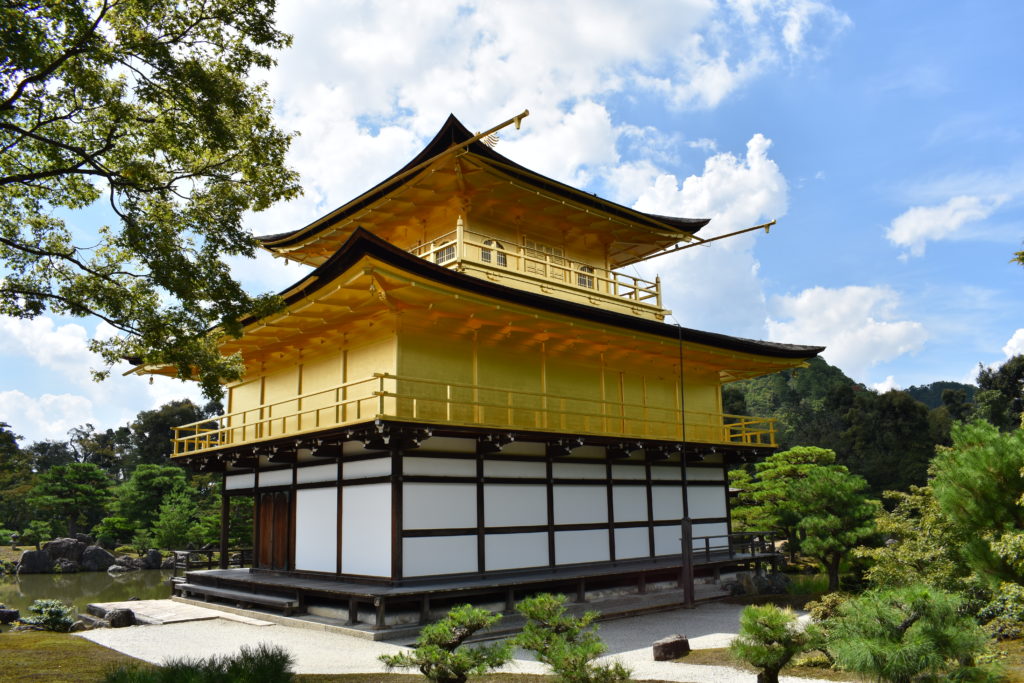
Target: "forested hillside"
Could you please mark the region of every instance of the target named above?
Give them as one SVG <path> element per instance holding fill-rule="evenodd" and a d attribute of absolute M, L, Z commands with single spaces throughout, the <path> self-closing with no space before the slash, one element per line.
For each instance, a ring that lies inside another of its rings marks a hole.
<path fill-rule="evenodd" d="M 834 450 L 839 463 L 865 478 L 875 496 L 886 490 L 906 491 L 911 484 L 924 484 L 929 462 L 935 454 L 935 446 L 950 444 L 950 428 L 955 420 L 984 419 L 1005 430 L 1020 424 L 1022 384 L 1024 380 L 1024 357 L 1014 357 L 998 368 L 981 368 L 978 387 L 947 381 L 880 393 L 866 388 L 820 358 L 813 359 L 807 367 L 726 385 L 723 392 L 724 412 L 777 418 L 780 451 L 797 446 L 815 446 Z"/>

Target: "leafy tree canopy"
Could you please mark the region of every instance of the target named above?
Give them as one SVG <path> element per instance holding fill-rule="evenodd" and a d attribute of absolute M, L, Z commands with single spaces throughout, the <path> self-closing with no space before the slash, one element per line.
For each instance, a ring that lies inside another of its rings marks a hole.
<path fill-rule="evenodd" d="M 36 483 L 30 493 L 29 503 L 46 516 L 58 532 L 74 533 L 91 529 L 101 518 L 111 480 L 101 468 L 92 463 L 76 463 L 57 466 L 38 476 Z"/>
<path fill-rule="evenodd" d="M 211 325 L 228 334 L 239 334 L 239 319 L 250 312 L 265 313 L 277 302 L 271 298 L 251 299 L 231 277 L 223 255 L 253 255 L 257 243 L 241 224 L 244 213 L 299 194 L 296 174 L 283 165 L 290 138 L 272 123 L 270 102 L 263 87 L 250 81 L 253 70 L 273 66 L 272 51 L 289 45 L 290 37 L 274 28 L 275 0 L 13 0 L 0 7 L 0 240 L 0 262 L 6 273 L 0 284 L 0 314 L 32 318 L 48 309 L 59 314 L 98 316 L 122 334 L 91 342 L 108 364 L 125 357 L 176 366 L 181 376 L 198 376 L 208 396 L 219 395 L 219 380 L 239 377 L 240 359 L 220 357 Z M 103 200 L 116 222 L 73 234 L 64 216 Z"/>
<path fill-rule="evenodd" d="M 980 365 L 977 382 L 980 390 L 977 395 L 976 417 L 987 421 L 1003 430 L 1010 430 L 1021 427 L 1021 417 L 1024 410 L 1024 355 L 1019 355 L 1009 359 L 997 368 L 988 368 Z"/>
<path fill-rule="evenodd" d="M 1024 429 L 1001 434 L 994 425 L 981 421 L 954 426 L 952 433 L 953 447 L 940 450 L 933 463 L 934 477 L 932 484 L 936 500 L 942 512 L 962 533 L 964 540 L 961 550 L 969 565 L 984 579 L 995 585 L 1002 581 L 1024 585 L 1024 549 L 1024 515 L 1021 499 L 1024 494 Z"/>

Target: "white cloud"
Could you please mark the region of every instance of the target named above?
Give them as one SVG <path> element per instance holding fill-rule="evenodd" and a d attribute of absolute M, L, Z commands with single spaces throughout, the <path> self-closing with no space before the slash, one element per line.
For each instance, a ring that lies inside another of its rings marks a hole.
<path fill-rule="evenodd" d="M 611 119 L 602 100 L 614 94 L 654 94 L 673 107 L 713 108 L 784 54 L 804 51 L 810 27 L 845 25 L 846 17 L 818 2 L 792 0 L 782 3 L 748 2 L 722 4 L 706 0 L 648 0 L 636 4 L 609 0 L 525 1 L 512 3 L 395 1 L 386 3 L 309 0 L 286 3 L 279 8 L 279 25 L 296 37 L 292 48 L 281 55 L 278 68 L 265 74 L 283 128 L 302 131 L 289 153 L 289 161 L 302 175 L 306 196 L 253 217 L 256 232 L 275 232 L 299 227 L 372 186 L 414 155 L 451 111 L 472 129 L 481 130 L 529 107 L 532 113 L 521 132 L 510 131 L 501 149 L 523 164 L 568 182 L 585 183 L 602 166 L 617 163 L 617 144 L 629 130 Z M 713 141 L 697 140 L 696 146 L 713 149 Z"/>
<path fill-rule="evenodd" d="M 1018 355 L 1024 354 L 1024 327 L 1016 330 L 1012 336 L 1002 348 L 1002 350 L 1007 359 L 1014 357 Z"/>
<path fill-rule="evenodd" d="M 88 398 L 79 395 L 65 394 L 44 394 L 36 398 L 17 390 L 0 391 L 0 413 L 3 421 L 11 425 L 14 432 L 24 437 L 23 445 L 39 440 L 50 439 L 60 440 L 65 438 L 69 429 L 87 422 L 95 422 L 93 404 Z"/>
<path fill-rule="evenodd" d="M 639 210 L 670 215 L 711 218 L 711 223 L 698 234 L 702 237 L 711 237 L 758 224 L 785 214 L 787 207 L 787 183 L 776 163 L 767 156 L 771 141 L 758 132 L 748 142 L 745 156 L 738 157 L 727 151 L 707 158 L 702 174 L 688 177 L 680 184 L 674 175 L 660 174 L 633 205 Z M 758 273 L 760 265 L 753 255 L 755 237 L 751 234 L 723 240 L 707 247 L 696 247 L 642 264 L 641 271 L 647 278 L 660 271 L 665 299 L 679 321 L 686 326 L 760 337 L 765 304 Z"/>
<path fill-rule="evenodd" d="M 67 381 L 78 384 L 87 383 L 89 366 L 100 367 L 99 359 L 87 350 L 88 333 L 85 328 L 75 323 L 56 325 L 52 318 L 41 316 L 31 319 L 22 319 L 4 316 L 0 316 L 0 354 L 27 357 L 42 367 L 59 372 Z"/>
<path fill-rule="evenodd" d="M 75 323 L 59 324 L 46 315 L 32 319 L 0 317 L 0 353 L 9 369 L 5 373 L 5 391 L 0 392 L 0 420 L 10 423 L 16 432 L 24 436 L 26 444 L 40 439 L 65 438 L 68 428 L 89 422 L 103 428 L 126 424 L 141 410 L 152 409 L 172 400 L 188 398 L 201 405 L 204 401 L 196 384 L 163 377 L 122 376 L 132 366 L 120 362 L 112 367 L 110 377 L 102 382 L 93 382 L 89 371 L 105 367 L 101 357 L 88 351 L 87 344 L 90 336 L 84 327 Z M 92 337 L 101 339 L 116 334 L 116 330 L 102 322 L 97 325 Z M 73 391 L 59 391 L 72 386 Z"/>
<path fill-rule="evenodd" d="M 795 295 L 773 297 L 771 304 L 773 316 L 765 321 L 770 340 L 781 342 L 825 345 L 823 357 L 858 381 L 864 381 L 870 368 L 876 365 L 919 350 L 929 336 L 922 323 L 898 319 L 899 295 L 888 287 L 849 286 L 837 289 L 818 287 L 807 289 Z"/>
<path fill-rule="evenodd" d="M 893 220 L 887 230 L 886 236 L 893 244 L 908 248 L 910 255 L 919 257 L 924 255 L 926 242 L 952 238 L 963 225 L 988 218 L 1007 198 L 1003 195 L 989 198 L 967 195 L 961 195 L 950 198 L 944 205 L 913 207 Z"/>
<path fill-rule="evenodd" d="M 895 381 L 894 376 L 888 375 L 882 382 L 874 383 L 870 385 L 873 390 L 879 393 L 885 393 L 892 390 L 901 388 Z"/>

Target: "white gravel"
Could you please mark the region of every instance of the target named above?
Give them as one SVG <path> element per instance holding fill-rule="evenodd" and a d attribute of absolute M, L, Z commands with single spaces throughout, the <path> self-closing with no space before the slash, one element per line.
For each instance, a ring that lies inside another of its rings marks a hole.
<path fill-rule="evenodd" d="M 385 670 L 377 658 L 381 653 L 393 653 L 406 649 L 399 645 L 330 632 L 278 625 L 258 626 L 221 619 L 203 621 L 87 631 L 80 636 L 137 658 L 158 664 L 176 657 L 205 657 L 236 652 L 243 646 L 265 642 L 280 645 L 291 653 L 296 663 L 294 669 L 297 673 L 371 673 Z M 609 648 L 608 658 L 617 659 L 632 669 L 634 679 L 655 679 L 701 683 L 753 683 L 756 674 L 728 668 L 653 661 L 651 646 L 654 641 L 675 633 L 687 635 L 693 649 L 723 647 L 734 637 L 742 607 L 712 602 L 690 610 L 676 610 L 600 623 L 600 635 Z M 546 667 L 530 659 L 515 659 L 505 670 L 517 673 L 545 673 Z M 816 683 L 813 679 L 782 677 L 790 683 Z"/>

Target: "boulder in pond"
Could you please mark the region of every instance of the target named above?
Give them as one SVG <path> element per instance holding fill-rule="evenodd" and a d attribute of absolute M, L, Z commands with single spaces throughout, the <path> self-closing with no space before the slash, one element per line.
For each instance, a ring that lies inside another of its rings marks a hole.
<path fill-rule="evenodd" d="M 120 564 L 113 564 L 106 569 L 107 573 L 111 575 L 126 573 L 134 570 L 130 568 L 124 566 Z"/>
<path fill-rule="evenodd" d="M 143 560 L 137 557 L 133 557 L 129 555 L 121 555 L 116 557 L 116 564 L 124 567 L 129 570 L 143 569 Z"/>
<path fill-rule="evenodd" d="M 19 619 L 20 619 L 20 612 L 16 609 L 9 609 L 2 605 L 0 605 L 0 624 L 9 624 Z"/>
<path fill-rule="evenodd" d="M 87 534 L 81 533 L 75 533 L 74 538 L 79 542 L 83 543 L 87 546 L 95 545 L 96 543 L 95 538 Z"/>
<path fill-rule="evenodd" d="M 55 573 L 67 574 L 79 572 L 79 564 L 67 558 L 60 558 L 55 562 L 54 569 Z"/>
<path fill-rule="evenodd" d="M 49 541 L 42 546 L 42 550 L 48 553 L 52 561 L 56 562 L 60 559 L 66 559 L 76 563 L 80 561 L 82 554 L 87 546 L 83 543 L 73 538 L 60 538 Z"/>
<path fill-rule="evenodd" d="M 159 550 L 154 549 L 150 549 L 142 559 L 142 569 L 160 569 L 163 561 L 163 558 Z"/>
<path fill-rule="evenodd" d="M 43 550 L 24 550 L 19 563 L 19 573 L 28 574 L 50 573 L 53 571 L 54 563 L 49 554 Z"/>
<path fill-rule="evenodd" d="M 82 555 L 79 565 L 83 571 L 105 571 L 111 566 L 115 564 L 116 560 L 113 554 L 97 545 L 90 545 L 85 550 Z"/>

